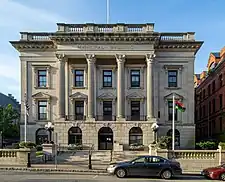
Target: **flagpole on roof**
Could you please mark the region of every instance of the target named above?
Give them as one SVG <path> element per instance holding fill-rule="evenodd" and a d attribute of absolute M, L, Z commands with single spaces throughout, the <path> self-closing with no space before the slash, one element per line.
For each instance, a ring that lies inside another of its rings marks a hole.
<path fill-rule="evenodd" d="M 107 24 L 109 24 L 110 13 L 110 9 L 109 4 L 110 6 L 109 1 L 110 0 L 107 0 Z"/>
<path fill-rule="evenodd" d="M 175 146 L 175 96 L 173 92 L 173 105 L 172 120 L 172 149 L 174 152 Z"/>

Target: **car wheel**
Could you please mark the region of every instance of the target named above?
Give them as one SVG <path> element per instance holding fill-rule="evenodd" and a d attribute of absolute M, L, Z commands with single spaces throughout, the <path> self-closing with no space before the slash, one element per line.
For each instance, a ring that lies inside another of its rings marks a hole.
<path fill-rule="evenodd" d="M 161 178 L 166 179 L 170 179 L 172 176 L 172 172 L 169 170 L 164 170 L 161 174 Z"/>
<path fill-rule="evenodd" d="M 223 181 L 225 181 L 225 173 L 223 173 L 220 175 L 220 179 Z"/>
<path fill-rule="evenodd" d="M 125 169 L 120 168 L 116 170 L 116 176 L 119 178 L 124 178 L 126 176 L 126 172 Z"/>

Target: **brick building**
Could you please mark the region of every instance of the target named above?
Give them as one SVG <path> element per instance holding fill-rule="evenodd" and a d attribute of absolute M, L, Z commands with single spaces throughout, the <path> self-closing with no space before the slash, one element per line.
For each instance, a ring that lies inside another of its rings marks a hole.
<path fill-rule="evenodd" d="M 196 141 L 204 140 L 210 138 L 210 139 L 225 140 L 224 130 L 225 132 L 225 124 L 223 123 L 225 120 L 224 116 L 225 106 L 225 80 L 224 82 L 225 74 L 225 47 L 219 52 L 210 53 L 207 66 L 208 72 L 204 71 L 200 74 L 196 74 L 194 77 L 195 91 L 195 112 L 196 134 Z"/>

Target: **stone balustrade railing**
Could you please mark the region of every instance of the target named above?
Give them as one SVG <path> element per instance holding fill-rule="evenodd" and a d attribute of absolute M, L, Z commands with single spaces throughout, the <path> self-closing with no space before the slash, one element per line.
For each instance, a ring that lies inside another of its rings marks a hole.
<path fill-rule="evenodd" d="M 178 151 L 174 151 L 174 155 L 175 159 L 215 159 L 216 157 L 216 153 L 218 153 L 218 151 L 214 150 L 216 151 L 211 151 L 210 149 L 209 151 L 205 150 L 207 151 L 203 150 L 205 151 L 200 150 L 188 151 L 184 151 L 176 150 Z M 171 151 L 169 151 L 169 152 L 171 156 L 173 152 Z"/>

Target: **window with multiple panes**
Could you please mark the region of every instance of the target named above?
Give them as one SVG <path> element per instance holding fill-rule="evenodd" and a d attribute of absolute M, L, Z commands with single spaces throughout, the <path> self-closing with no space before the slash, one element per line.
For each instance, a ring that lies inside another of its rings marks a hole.
<path fill-rule="evenodd" d="M 209 101 L 208 107 L 208 111 L 210 115 L 211 113 L 211 101 Z"/>
<path fill-rule="evenodd" d="M 131 101 L 131 120 L 139 120 L 140 116 L 140 101 Z"/>
<path fill-rule="evenodd" d="M 112 115 L 112 101 L 103 101 L 103 115 L 113 116 Z"/>
<path fill-rule="evenodd" d="M 103 70 L 103 87 L 112 87 L 112 70 Z"/>
<path fill-rule="evenodd" d="M 223 106 L 223 95 L 221 93 L 219 96 L 219 106 L 221 110 Z"/>
<path fill-rule="evenodd" d="M 169 70 L 168 73 L 168 87 L 177 87 L 178 83 L 177 85 L 177 70 Z"/>
<path fill-rule="evenodd" d="M 131 80 L 131 87 L 140 87 L 140 70 L 131 70 L 130 74 Z"/>
<path fill-rule="evenodd" d="M 40 70 L 36 71 L 38 72 L 38 85 L 36 86 L 41 87 L 47 87 L 47 71 L 45 70 Z"/>
<path fill-rule="evenodd" d="M 214 113 L 216 110 L 216 106 L 215 99 L 213 99 L 212 104 L 212 109 Z"/>
<path fill-rule="evenodd" d="M 208 88 L 208 97 L 211 93 L 211 85 L 209 83 L 207 90 Z"/>
<path fill-rule="evenodd" d="M 171 121 L 172 121 L 173 117 L 173 101 L 168 101 L 168 120 Z M 175 121 L 177 121 L 177 109 L 175 109 Z"/>
<path fill-rule="evenodd" d="M 206 108 L 204 104 L 203 109 L 203 117 L 207 116 L 206 115 Z"/>
<path fill-rule="evenodd" d="M 222 87 L 223 83 L 222 73 L 221 75 L 220 73 L 219 78 L 219 86 Z"/>
<path fill-rule="evenodd" d="M 74 84 L 75 87 L 83 87 L 84 85 L 84 70 L 74 70 L 75 79 Z"/>
<path fill-rule="evenodd" d="M 38 101 L 38 120 L 47 120 L 47 103 L 49 103 L 45 100 L 41 100 L 43 101 Z"/>
<path fill-rule="evenodd" d="M 75 118 L 78 120 L 83 120 L 84 112 L 84 101 L 75 101 Z"/>
<path fill-rule="evenodd" d="M 222 117 L 219 118 L 220 124 L 220 131 L 223 131 L 223 128 Z"/>
<path fill-rule="evenodd" d="M 215 80 L 212 82 L 212 92 L 215 92 L 216 87 Z"/>
<path fill-rule="evenodd" d="M 205 88 L 203 91 L 203 99 L 204 99 L 206 95 L 205 92 Z"/>

